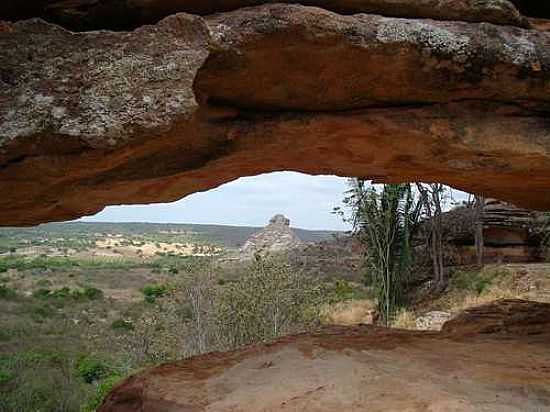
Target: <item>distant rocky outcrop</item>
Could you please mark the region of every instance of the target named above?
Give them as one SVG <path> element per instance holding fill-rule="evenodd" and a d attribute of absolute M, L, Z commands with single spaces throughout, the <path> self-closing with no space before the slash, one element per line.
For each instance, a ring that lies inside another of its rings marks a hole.
<path fill-rule="evenodd" d="M 290 220 L 280 213 L 271 218 L 268 225 L 260 231 L 252 235 L 244 244 L 241 249 L 241 257 L 246 258 L 251 257 L 258 253 L 266 254 L 286 251 L 298 248 L 305 244 L 294 232 L 290 227 Z"/>

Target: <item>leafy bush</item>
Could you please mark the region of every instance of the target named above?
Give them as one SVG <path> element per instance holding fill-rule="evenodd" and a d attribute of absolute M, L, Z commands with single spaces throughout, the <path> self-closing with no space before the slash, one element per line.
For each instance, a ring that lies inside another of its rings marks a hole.
<path fill-rule="evenodd" d="M 92 357 L 83 357 L 78 361 L 77 368 L 78 373 L 81 378 L 87 383 L 92 383 L 109 374 L 109 368 L 100 360 L 96 358 Z"/>
<path fill-rule="evenodd" d="M 68 354 L 56 352 L 21 352 L 13 354 L 0 354 L 0 411 L 80 411 L 82 400 L 88 398 L 85 386 L 89 386 L 74 378 L 74 370 L 72 366 L 73 359 Z"/>
<path fill-rule="evenodd" d="M 451 280 L 451 286 L 458 290 L 476 293 L 480 295 L 489 289 L 497 278 L 500 277 L 502 273 L 497 271 L 458 271 L 453 274 Z"/>
<path fill-rule="evenodd" d="M 14 379 L 16 377 L 15 373 L 11 371 L 1 370 L 0 371 L 0 385 L 6 384 L 7 383 Z"/>
<path fill-rule="evenodd" d="M 68 298 L 71 298 L 75 300 L 95 300 L 103 298 L 103 292 L 99 289 L 91 287 L 86 287 L 82 289 L 71 289 L 68 287 L 63 287 L 59 289 L 53 290 L 45 288 L 39 288 L 33 292 L 33 297 L 40 299 L 49 299 L 64 300 Z"/>
<path fill-rule="evenodd" d="M 32 306 L 30 308 L 30 314 L 32 319 L 36 322 L 43 322 L 44 319 L 48 319 L 53 317 L 54 315 L 55 317 L 55 309 L 50 306 L 46 304 L 42 305 L 38 305 Z"/>
<path fill-rule="evenodd" d="M 215 309 L 219 335 L 226 341 L 224 346 L 231 348 L 259 341 L 269 341 L 279 336 L 299 331 L 319 321 L 320 306 L 324 299 L 321 286 L 313 279 L 295 271 L 285 262 L 270 258 L 264 259 L 258 258 L 241 278 L 228 284 L 220 291 Z"/>
<path fill-rule="evenodd" d="M 331 285 L 325 285 L 330 289 L 326 292 L 328 296 L 328 303 L 335 303 L 359 299 L 371 299 L 375 296 L 372 296 L 372 291 L 369 295 L 369 289 L 365 288 L 342 279 L 338 279 Z"/>
<path fill-rule="evenodd" d="M 41 288 L 36 290 L 35 290 L 32 295 L 34 297 L 38 299 L 43 299 L 51 296 L 51 289 Z"/>
<path fill-rule="evenodd" d="M 4 285 L 0 285 L 0 299 L 12 299 L 16 297 L 16 293 L 15 290 Z"/>
<path fill-rule="evenodd" d="M 50 280 L 46 279 L 41 279 L 36 282 L 36 286 L 41 287 L 43 288 L 48 287 L 52 285 L 52 282 Z"/>
<path fill-rule="evenodd" d="M 125 331 L 134 330 L 134 326 L 133 322 L 122 319 L 118 319 L 114 321 L 113 321 L 111 325 L 112 330 Z"/>
<path fill-rule="evenodd" d="M 158 285 L 147 285 L 143 288 L 142 293 L 144 294 L 144 298 L 146 302 L 151 303 L 155 303 L 156 299 L 166 295 L 168 292 L 168 287 L 165 285 L 160 285 L 156 284 Z"/>
<path fill-rule="evenodd" d="M 68 287 L 62 287 L 62 288 L 52 291 L 49 296 L 50 297 L 58 299 L 64 299 L 72 296 L 71 289 Z"/>
<path fill-rule="evenodd" d="M 96 392 L 93 396 L 83 408 L 83 412 L 92 412 L 96 411 L 103 402 L 104 398 L 109 394 L 115 385 L 121 381 L 124 378 L 118 374 L 113 374 L 100 381 L 96 388 Z"/>

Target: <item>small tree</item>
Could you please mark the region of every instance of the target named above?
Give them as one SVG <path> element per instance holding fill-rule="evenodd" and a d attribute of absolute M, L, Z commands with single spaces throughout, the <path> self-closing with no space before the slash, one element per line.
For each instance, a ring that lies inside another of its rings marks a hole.
<path fill-rule="evenodd" d="M 270 257 L 264 258 L 258 257 L 238 280 L 229 283 L 219 291 L 216 308 L 217 329 L 222 340 L 222 347 L 229 348 L 235 348 L 249 343 L 269 341 L 279 336 L 300 331 L 318 320 L 321 300 L 321 288 L 313 279 L 291 268 L 289 264 L 284 261 Z"/>
<path fill-rule="evenodd" d="M 351 209 L 354 230 L 366 247 L 367 276 L 372 283 L 377 288 L 379 309 L 387 326 L 398 307 L 403 305 L 405 284 L 408 277 L 413 258 L 412 254 L 411 239 L 417 227 L 420 210 L 419 205 L 414 199 L 410 184 L 391 184 L 383 185 L 380 190 L 363 180 L 351 180 L 352 187 L 344 201 Z"/>
<path fill-rule="evenodd" d="M 445 271 L 444 262 L 443 239 L 443 226 L 442 222 L 443 214 L 443 203 L 447 189 L 443 184 L 437 183 L 423 184 L 425 183 L 417 183 L 416 186 L 420 196 L 420 202 L 428 228 L 427 245 L 432 264 L 434 280 L 434 288 L 436 292 L 441 292 L 448 286 L 448 277 Z"/>
<path fill-rule="evenodd" d="M 485 206 L 485 198 L 479 195 L 475 195 L 474 200 L 474 211 L 473 215 L 474 219 L 474 234 L 475 244 L 477 263 L 479 266 L 483 266 L 484 243 L 483 226 L 483 214 Z"/>

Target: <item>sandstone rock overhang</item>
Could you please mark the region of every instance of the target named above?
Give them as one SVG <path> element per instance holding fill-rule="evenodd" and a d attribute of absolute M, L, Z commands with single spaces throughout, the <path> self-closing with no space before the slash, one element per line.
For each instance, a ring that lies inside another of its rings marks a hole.
<path fill-rule="evenodd" d="M 367 13 L 396 17 L 415 18 L 432 18 L 440 20 L 456 20 L 525 26 L 530 25 L 520 12 L 532 17 L 550 17 L 550 7 L 539 0 L 365 0 L 29 0 L 23 3 L 17 0 L 3 0 L 0 6 L 0 19 L 9 20 L 17 20 L 33 17 L 40 17 L 73 30 L 80 31 L 99 29 L 120 30 L 129 30 L 144 24 L 152 24 L 169 15 L 182 12 L 193 14 L 206 15 L 269 3 L 296 3 L 324 8 L 342 14 Z"/>
<path fill-rule="evenodd" d="M 371 178 L 380 181 L 438 181 L 531 208 L 550 208 L 550 37 L 547 32 L 503 24 L 392 17 L 364 13 L 344 15 L 314 7 L 284 4 L 269 4 L 206 16 L 177 14 L 130 32 L 99 31 L 76 33 L 38 19 L 0 23 L 0 225 L 29 225 L 49 221 L 71 219 L 97 212 L 107 205 L 174 201 L 193 192 L 206 190 L 240 177 L 281 170 Z"/>

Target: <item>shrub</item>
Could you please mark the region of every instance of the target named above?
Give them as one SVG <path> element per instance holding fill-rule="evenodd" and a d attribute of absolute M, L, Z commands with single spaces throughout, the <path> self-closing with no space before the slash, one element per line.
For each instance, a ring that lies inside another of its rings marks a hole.
<path fill-rule="evenodd" d="M 480 295 L 490 288 L 494 279 L 500 275 L 498 272 L 481 272 L 459 271 L 454 273 L 451 280 L 451 285 L 456 289 L 469 292 L 474 292 Z"/>
<path fill-rule="evenodd" d="M 113 321 L 111 325 L 112 330 L 125 331 L 134 330 L 134 326 L 133 322 L 122 319 L 118 319 L 114 321 Z"/>
<path fill-rule="evenodd" d="M 41 279 L 36 282 L 36 286 L 43 287 L 47 287 L 52 285 L 51 281 L 47 279 Z"/>
<path fill-rule="evenodd" d="M 245 274 L 240 279 L 225 286 L 220 292 L 215 310 L 219 332 L 225 341 L 225 346 L 232 348 L 259 341 L 268 341 L 285 334 L 297 332 L 319 321 L 320 307 L 323 299 L 321 287 L 312 279 L 294 270 L 285 262 L 270 258 L 266 259 L 261 258 L 254 262 Z"/>
<path fill-rule="evenodd" d="M 7 383 L 14 379 L 16 375 L 14 373 L 10 371 L 0 370 L 0 385 L 6 384 Z"/>
<path fill-rule="evenodd" d="M 165 285 L 147 285 L 143 288 L 142 293 L 144 294 L 144 298 L 146 302 L 151 303 L 155 303 L 156 299 L 166 295 L 168 292 L 168 287 Z"/>
<path fill-rule="evenodd" d="M 35 290 L 32 295 L 34 297 L 39 299 L 43 299 L 51 296 L 51 289 L 41 288 L 36 290 Z"/>
<path fill-rule="evenodd" d="M 73 359 L 65 354 L 56 352 L 51 353 L 41 352 L 21 352 L 17 353 L 0 355 L 0 411 L 79 411 L 83 400 L 87 398 L 86 391 L 88 385 L 83 384 L 79 379 L 74 379 L 74 371 L 72 365 Z"/>
<path fill-rule="evenodd" d="M 92 383 L 107 375 L 109 372 L 109 368 L 100 360 L 96 358 L 92 357 L 83 357 L 78 361 L 77 366 L 77 370 L 80 377 L 87 383 Z"/>
<path fill-rule="evenodd" d="M 64 299 L 68 297 L 72 296 L 72 294 L 71 289 L 67 287 L 62 287 L 64 288 L 61 288 L 51 292 L 49 296 L 50 297 L 56 298 L 59 299 Z"/>
<path fill-rule="evenodd" d="M 111 391 L 116 384 L 122 380 L 121 376 L 117 374 L 112 374 L 104 379 L 97 385 L 95 394 L 91 398 L 83 409 L 84 412 L 92 412 L 96 411 L 103 402 L 105 398 Z"/>
<path fill-rule="evenodd" d="M 99 289 L 91 287 L 86 287 L 82 289 L 71 289 L 68 287 L 63 287 L 63 288 L 52 290 L 46 288 L 42 288 L 38 289 L 33 292 L 33 297 L 40 299 L 46 299 L 51 298 L 56 300 L 61 301 L 65 299 L 70 298 L 77 300 L 81 300 L 86 299 L 91 300 L 95 300 L 99 299 L 103 297 L 103 292 Z"/>
<path fill-rule="evenodd" d="M 12 299 L 16 297 L 16 293 L 15 290 L 4 285 L 0 285 L 0 299 Z"/>
<path fill-rule="evenodd" d="M 55 309 L 48 305 L 38 305 L 34 306 L 31 306 L 30 310 L 31 318 L 35 321 L 41 323 L 44 319 L 51 318 L 56 315 L 55 314 Z"/>

